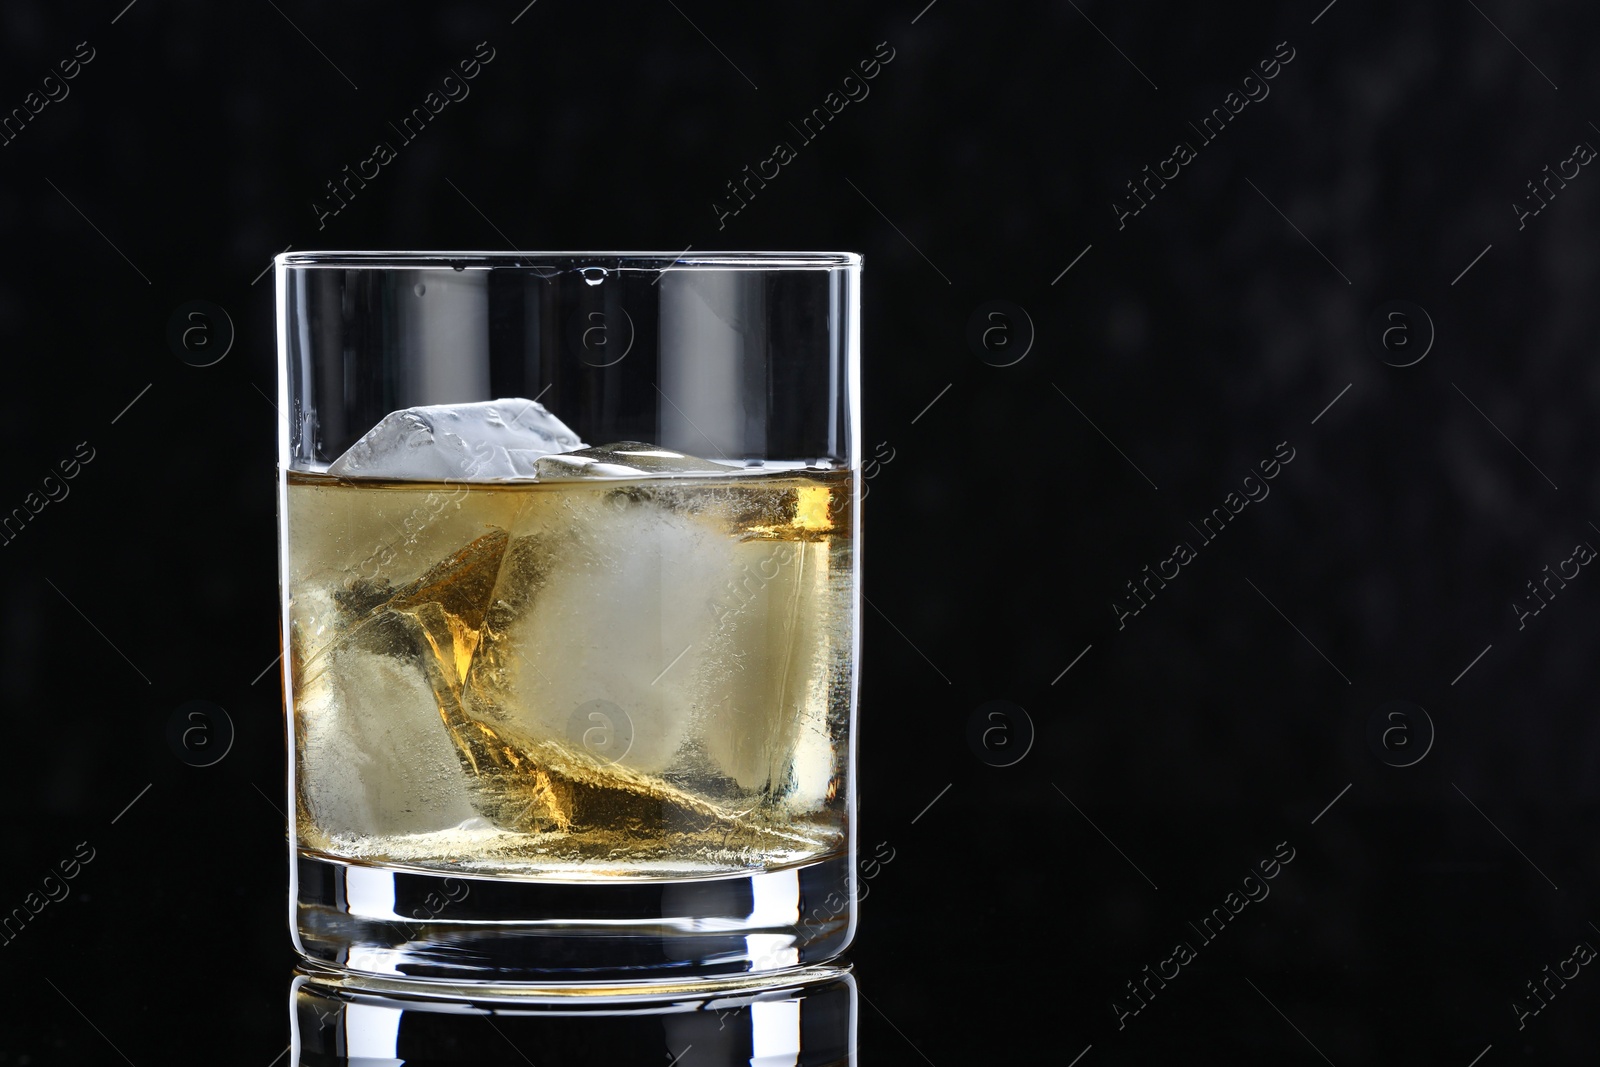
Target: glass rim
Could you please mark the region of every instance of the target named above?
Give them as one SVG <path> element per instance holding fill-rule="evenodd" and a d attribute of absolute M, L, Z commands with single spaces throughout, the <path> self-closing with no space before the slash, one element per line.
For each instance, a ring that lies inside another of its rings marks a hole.
<path fill-rule="evenodd" d="M 576 260 L 597 260 L 589 266 L 613 270 L 659 271 L 664 269 L 751 270 L 818 270 L 861 269 L 864 260 L 860 253 L 839 251 L 692 251 L 688 249 L 677 251 L 623 251 L 541 250 L 496 252 L 472 251 L 290 250 L 274 256 L 274 264 L 279 270 L 324 268 L 382 270 L 427 269 L 531 269 L 582 270 Z"/>

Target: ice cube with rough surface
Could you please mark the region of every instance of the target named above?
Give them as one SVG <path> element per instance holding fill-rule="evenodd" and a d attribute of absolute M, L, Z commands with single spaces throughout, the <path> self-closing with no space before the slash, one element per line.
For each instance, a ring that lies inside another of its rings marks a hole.
<path fill-rule="evenodd" d="M 537 401 L 512 398 L 461 404 L 412 407 L 389 413 L 327 468 L 333 476 L 452 480 L 486 480 L 534 477 L 539 457 L 588 447 L 569 427 Z"/>

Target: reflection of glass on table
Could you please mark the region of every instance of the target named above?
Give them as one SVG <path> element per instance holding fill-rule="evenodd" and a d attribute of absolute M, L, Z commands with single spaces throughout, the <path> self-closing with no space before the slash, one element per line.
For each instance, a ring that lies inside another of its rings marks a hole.
<path fill-rule="evenodd" d="M 294 1067 L 338 1067 L 394 1063 L 438 1065 L 571 1067 L 598 1064 L 676 1064 L 682 1067 L 749 1067 L 754 1064 L 794 1067 L 845 1067 L 856 1062 L 856 983 L 847 972 L 823 966 L 800 980 L 766 987 L 731 983 L 722 988 L 667 992 L 652 996 L 533 997 L 499 991 L 459 999 L 417 996 L 414 983 L 403 986 L 304 971 L 291 982 L 290 1014 Z"/>

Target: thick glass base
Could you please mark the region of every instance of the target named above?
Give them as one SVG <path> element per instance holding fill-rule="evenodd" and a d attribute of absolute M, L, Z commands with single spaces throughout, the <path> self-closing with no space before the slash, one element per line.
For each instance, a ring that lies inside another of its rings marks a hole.
<path fill-rule="evenodd" d="M 780 870 L 688 880 L 558 882 L 475 877 L 355 864 L 300 852 L 293 869 L 291 932 L 298 951 L 316 964 L 347 973 L 408 981 L 467 985 L 545 985 L 571 993 L 575 985 L 611 996 L 632 985 L 717 986 L 732 980 L 772 977 L 837 958 L 854 935 L 852 867 L 844 856 Z"/>
<path fill-rule="evenodd" d="M 784 982 L 708 993 L 629 996 L 544 997 L 523 992 L 469 992 L 462 1000 L 447 999 L 433 987 L 325 974 L 312 969 L 293 978 L 290 1000 L 293 1067 L 372 1067 L 395 1064 L 506 1067 L 611 1064 L 676 1064 L 682 1067 L 830 1067 L 856 1063 L 856 990 L 847 971 L 822 966 L 800 971 Z"/>

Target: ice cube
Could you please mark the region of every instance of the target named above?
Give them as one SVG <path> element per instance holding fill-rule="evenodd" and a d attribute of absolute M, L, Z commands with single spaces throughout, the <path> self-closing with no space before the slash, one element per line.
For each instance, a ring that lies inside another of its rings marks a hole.
<path fill-rule="evenodd" d="M 560 479 L 618 477 L 636 477 L 665 474 L 730 473 L 729 468 L 656 445 L 632 441 L 624 441 L 545 456 L 535 462 L 537 476 L 542 479 Z"/>
<path fill-rule="evenodd" d="M 330 465 L 327 473 L 337 476 L 454 480 L 485 480 L 534 477 L 539 457 L 588 447 L 564 422 L 535 400 L 503 399 L 463 404 L 413 407 L 390 413 Z"/>
<path fill-rule="evenodd" d="M 425 677 L 405 658 L 394 655 L 390 645 L 408 637 L 392 621 L 378 623 L 306 664 L 297 699 L 297 736 L 302 772 L 298 783 L 313 825 L 334 830 L 339 835 L 390 835 L 436 831 L 476 816 L 468 783 L 462 779 L 456 750 L 440 725 L 436 702 Z"/>
<path fill-rule="evenodd" d="M 722 589 L 739 577 L 733 543 L 718 524 L 676 510 L 653 494 L 639 497 L 623 493 L 581 492 L 560 495 L 548 516 L 524 515 L 527 535 L 515 538 L 507 554 L 477 660 L 483 671 L 479 693 L 501 708 L 518 731 L 533 737 L 558 739 L 645 774 L 662 774 L 671 769 L 708 686 L 716 683 L 707 640 L 718 624 L 707 604 L 707 590 Z M 627 742 L 611 745 L 612 734 Z M 602 708 L 602 720 L 589 713 Z"/>

